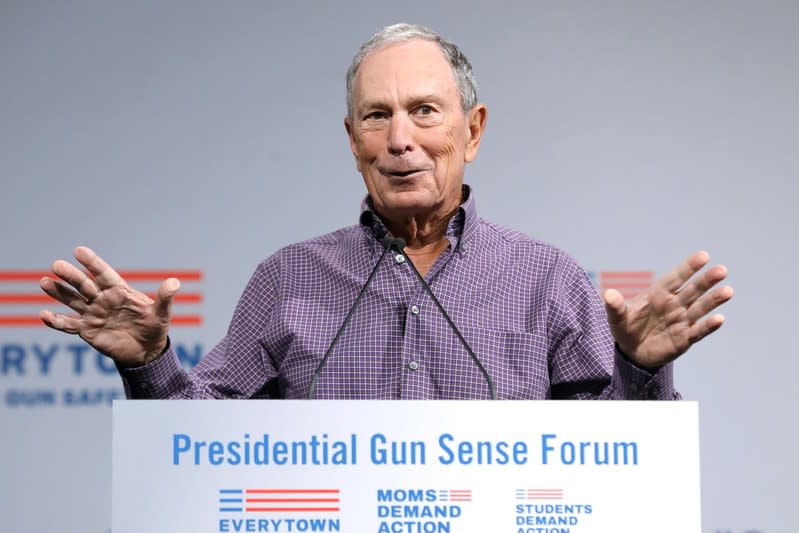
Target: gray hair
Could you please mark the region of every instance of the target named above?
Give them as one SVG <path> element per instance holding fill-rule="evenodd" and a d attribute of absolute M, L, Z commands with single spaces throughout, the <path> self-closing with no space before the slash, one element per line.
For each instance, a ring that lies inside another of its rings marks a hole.
<path fill-rule="evenodd" d="M 477 86 L 470 62 L 455 44 L 446 40 L 434 31 L 420 25 L 400 23 L 385 27 L 377 33 L 368 41 L 362 45 L 353 60 L 346 74 L 347 104 L 348 116 L 353 117 L 352 96 L 354 79 L 364 58 L 372 52 L 390 44 L 415 40 L 424 40 L 437 43 L 452 69 L 460 95 L 461 105 L 464 112 L 472 108 L 477 102 Z"/>

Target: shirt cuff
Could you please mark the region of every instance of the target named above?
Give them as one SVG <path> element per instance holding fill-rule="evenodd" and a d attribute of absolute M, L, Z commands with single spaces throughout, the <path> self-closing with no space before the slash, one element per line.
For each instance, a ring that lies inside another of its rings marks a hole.
<path fill-rule="evenodd" d="M 159 357 L 149 363 L 139 367 L 119 369 L 127 399 L 164 399 L 174 396 L 178 391 L 185 390 L 189 384 L 188 377 L 178 358 L 176 353 L 170 344 L 166 351 Z"/>
<path fill-rule="evenodd" d="M 616 346 L 614 358 L 615 370 L 613 374 L 613 387 L 617 398 L 627 400 L 676 400 L 681 398 L 674 389 L 673 380 L 673 367 L 671 363 L 665 365 L 655 372 L 650 372 L 634 365 Z"/>

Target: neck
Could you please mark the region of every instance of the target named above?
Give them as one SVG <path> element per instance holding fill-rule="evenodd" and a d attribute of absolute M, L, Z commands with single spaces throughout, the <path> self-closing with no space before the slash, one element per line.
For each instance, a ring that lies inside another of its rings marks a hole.
<path fill-rule="evenodd" d="M 457 207 L 452 211 L 441 216 L 426 218 L 418 216 L 386 221 L 391 234 L 395 237 L 402 237 L 406 243 L 405 252 L 423 276 L 427 274 L 437 259 L 450 245 L 446 235 L 448 225 L 451 219 L 457 212 Z"/>
<path fill-rule="evenodd" d="M 390 217 L 384 217 L 384 222 L 393 236 L 404 238 L 407 247 L 411 250 L 422 250 L 436 247 L 443 241 L 447 241 L 446 234 L 450 221 L 458 211 L 459 205 L 455 206 L 448 210 L 439 210 L 430 214 L 424 214 L 414 213 L 406 216 L 402 215 Z"/>

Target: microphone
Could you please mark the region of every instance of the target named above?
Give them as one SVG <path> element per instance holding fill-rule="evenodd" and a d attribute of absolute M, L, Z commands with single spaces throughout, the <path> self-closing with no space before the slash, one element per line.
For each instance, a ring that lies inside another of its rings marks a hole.
<path fill-rule="evenodd" d="M 393 241 L 401 240 L 403 248 L 406 242 L 401 239 L 393 239 L 387 235 L 381 240 L 384 250 L 377 263 L 369 275 L 364 285 L 358 294 L 344 321 L 338 330 L 330 345 L 316 369 L 312 377 L 308 393 L 308 399 L 315 399 L 318 378 L 327 362 L 334 348 L 350 320 L 362 298 L 388 253 L 394 246 Z"/>
<path fill-rule="evenodd" d="M 492 379 L 483 365 L 473 351 L 430 288 L 413 263 L 404 251 L 406 243 L 404 239 L 400 238 L 390 238 L 387 236 L 383 241 L 388 250 L 393 249 L 406 258 L 406 263 L 410 265 L 417 278 L 421 283 L 428 294 L 436 305 L 459 340 L 484 377 L 488 385 L 492 401 L 497 399 L 495 385 Z"/>

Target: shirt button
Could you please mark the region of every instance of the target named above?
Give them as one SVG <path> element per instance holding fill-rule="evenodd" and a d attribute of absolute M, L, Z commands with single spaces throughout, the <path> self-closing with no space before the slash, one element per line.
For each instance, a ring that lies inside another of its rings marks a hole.
<path fill-rule="evenodd" d="M 401 254 L 399 254 L 395 256 L 395 261 L 399 264 L 401 264 L 405 262 L 405 256 Z"/>
<path fill-rule="evenodd" d="M 419 363 L 416 361 L 411 361 L 408 366 L 410 370 L 417 370 L 419 367 Z"/>
<path fill-rule="evenodd" d="M 468 246 L 466 244 L 462 244 L 461 247 L 461 251 L 464 253 L 468 251 Z"/>
<path fill-rule="evenodd" d="M 420 313 L 420 309 L 419 306 L 415 305 L 414 304 L 411 308 L 411 310 L 412 314 L 417 315 Z"/>

